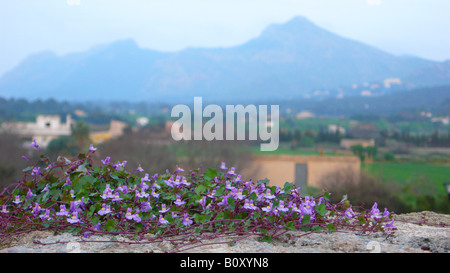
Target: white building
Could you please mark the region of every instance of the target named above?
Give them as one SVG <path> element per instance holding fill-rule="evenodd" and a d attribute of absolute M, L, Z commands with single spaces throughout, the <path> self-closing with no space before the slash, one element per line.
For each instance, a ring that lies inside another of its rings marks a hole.
<path fill-rule="evenodd" d="M 0 132 L 5 133 L 10 133 L 15 134 L 21 137 L 28 139 L 29 143 L 25 144 L 31 144 L 32 139 L 36 139 L 36 141 L 40 147 L 45 148 L 49 144 L 51 140 L 55 139 L 61 136 L 67 136 L 71 135 L 71 127 L 72 121 L 69 113 L 66 117 L 66 122 L 62 123 L 59 115 L 38 115 L 35 123 L 31 122 L 5 122 L 1 124 L 0 128 Z"/>

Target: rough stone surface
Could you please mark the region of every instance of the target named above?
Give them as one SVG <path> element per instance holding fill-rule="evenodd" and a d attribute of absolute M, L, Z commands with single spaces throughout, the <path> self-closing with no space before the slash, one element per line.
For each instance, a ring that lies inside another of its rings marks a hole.
<path fill-rule="evenodd" d="M 397 230 L 391 235 L 380 232 L 364 236 L 356 235 L 348 232 L 320 233 L 307 234 L 300 232 L 289 232 L 277 238 L 271 243 L 261 242 L 256 236 L 248 237 L 243 239 L 239 236 L 202 241 L 203 245 L 189 249 L 183 248 L 181 252 L 200 253 L 344 253 L 348 252 L 353 253 L 375 252 L 388 253 L 448 253 L 450 249 L 450 215 L 439 214 L 432 212 L 421 212 L 399 215 L 395 215 Z M 109 236 L 92 236 L 84 240 L 103 242 L 79 242 L 81 238 L 68 233 L 56 234 L 52 232 L 33 232 L 27 234 L 19 235 L 12 238 L 0 249 L 0 253 L 71 253 L 75 252 L 88 253 L 151 253 L 172 252 L 176 250 L 173 244 L 168 240 L 137 245 L 135 241 L 119 236 L 115 237 Z M 114 240 L 120 242 L 104 242 Z M 35 244 L 38 242 L 49 245 Z"/>

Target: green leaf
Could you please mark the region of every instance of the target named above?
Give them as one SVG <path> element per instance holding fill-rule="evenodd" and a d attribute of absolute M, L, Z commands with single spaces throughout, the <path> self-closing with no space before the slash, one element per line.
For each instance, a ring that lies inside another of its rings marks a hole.
<path fill-rule="evenodd" d="M 326 201 L 330 201 L 331 192 L 330 194 L 327 190 L 324 194 L 324 196 L 323 196 Z"/>
<path fill-rule="evenodd" d="M 31 166 L 29 167 L 28 167 L 22 170 L 22 172 L 27 172 L 33 169 L 35 167 Z"/>
<path fill-rule="evenodd" d="M 326 226 L 328 226 L 328 230 L 331 231 L 335 231 L 336 229 L 336 227 L 332 224 L 331 223 Z"/>
<path fill-rule="evenodd" d="M 268 236 L 264 236 L 261 238 L 261 242 L 265 242 L 270 243 L 273 241 L 272 237 Z"/>
<path fill-rule="evenodd" d="M 164 217 L 165 221 L 166 220 L 170 223 L 172 223 L 174 220 L 171 214 L 166 214 Z"/>
<path fill-rule="evenodd" d="M 316 207 L 316 212 L 320 214 L 319 215 L 323 217 L 325 216 L 327 212 L 325 203 L 323 203 L 317 206 Z"/>
<path fill-rule="evenodd" d="M 219 212 L 216 217 L 216 220 L 220 220 L 224 219 L 224 213 L 223 212 Z"/>
<path fill-rule="evenodd" d="M 105 227 L 108 232 L 113 232 L 115 231 L 115 227 L 114 227 L 115 225 L 114 220 L 110 219 L 108 219 L 106 223 Z"/>
<path fill-rule="evenodd" d="M 230 211 L 234 211 L 235 209 L 235 199 L 233 197 L 229 197 L 227 200 L 230 208 Z"/>
<path fill-rule="evenodd" d="M 142 230 L 143 226 L 143 225 L 144 224 L 140 223 L 136 225 L 136 230 L 135 228 L 136 233 L 140 232 Z"/>
<path fill-rule="evenodd" d="M 310 224 L 311 222 L 310 220 L 311 216 L 307 214 L 305 215 L 304 216 L 302 220 L 302 224 Z"/>
<path fill-rule="evenodd" d="M 205 221 L 205 216 L 200 214 L 196 214 L 194 217 L 195 222 L 200 223 L 204 223 Z"/>
<path fill-rule="evenodd" d="M 204 174 L 204 176 L 211 178 L 213 178 L 217 176 L 217 171 L 213 169 L 209 168 Z"/>
<path fill-rule="evenodd" d="M 216 190 L 216 192 L 215 196 L 219 197 L 222 196 L 223 196 L 224 190 L 224 188 L 220 188 Z"/>
<path fill-rule="evenodd" d="M 293 222 L 288 222 L 285 227 L 290 230 L 291 230 L 295 231 L 296 229 Z"/>
<path fill-rule="evenodd" d="M 257 231 L 262 232 L 260 233 L 266 234 L 269 232 L 265 229 L 258 228 Z"/>
<path fill-rule="evenodd" d="M 289 193 L 290 191 L 293 187 L 293 183 L 287 182 L 285 182 L 283 190 L 286 192 L 284 193 Z"/>
<path fill-rule="evenodd" d="M 196 187 L 194 191 L 197 193 L 204 193 L 206 191 L 206 187 L 204 185 L 200 185 Z"/>
<path fill-rule="evenodd" d="M 256 201 L 258 197 L 256 193 L 254 191 L 249 197 L 250 200 Z"/>
<path fill-rule="evenodd" d="M 320 226 L 313 226 L 312 229 L 314 231 L 321 231 L 322 229 L 322 227 Z"/>

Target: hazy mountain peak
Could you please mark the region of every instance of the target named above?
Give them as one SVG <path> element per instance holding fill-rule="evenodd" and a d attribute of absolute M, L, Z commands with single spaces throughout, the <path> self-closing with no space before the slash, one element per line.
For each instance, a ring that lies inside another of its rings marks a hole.
<path fill-rule="evenodd" d="M 174 53 L 162 52 L 146 49 L 141 49 L 133 39 L 124 39 L 105 45 L 95 47 L 85 52 L 69 54 L 61 57 L 49 52 L 45 52 L 31 56 L 0 79 L 0 95 L 34 98 L 47 98 L 57 95 L 59 99 L 88 99 L 107 98 L 113 100 L 171 99 L 190 98 L 195 95 L 207 96 L 211 99 L 219 99 L 233 97 L 240 99 L 257 97 L 262 98 L 299 97 L 311 91 L 326 88 L 333 88 L 364 82 L 382 81 L 387 78 L 404 78 L 419 69 L 426 69 L 417 75 L 425 75 L 430 70 L 425 68 L 435 62 L 414 58 L 400 58 L 359 42 L 344 38 L 321 28 L 303 16 L 297 16 L 285 23 L 271 25 L 258 37 L 240 46 L 218 49 L 185 50 Z M 444 82 L 448 79 L 446 67 L 435 66 L 432 73 L 439 73 L 438 82 Z"/>

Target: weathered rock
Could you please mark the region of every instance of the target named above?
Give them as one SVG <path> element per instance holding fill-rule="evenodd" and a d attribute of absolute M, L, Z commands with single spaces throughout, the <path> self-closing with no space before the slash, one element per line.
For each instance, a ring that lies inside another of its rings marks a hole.
<path fill-rule="evenodd" d="M 380 232 L 364 236 L 353 234 L 349 232 L 315 233 L 306 235 L 302 232 L 289 232 L 269 243 L 260 241 L 257 236 L 242 238 L 238 236 L 208 240 L 203 240 L 200 244 L 187 246 L 176 250 L 176 245 L 168 241 L 149 243 L 142 243 L 119 236 L 114 238 L 110 236 L 99 236 L 95 235 L 88 238 L 84 238 L 85 242 L 81 242 L 81 238 L 68 233 L 56 234 L 49 232 L 35 232 L 19 235 L 8 240 L 0 252 L 5 253 L 20 253 L 35 252 L 66 253 L 70 252 L 93 253 L 155 253 L 177 251 L 195 253 L 305 253 L 368 252 L 405 253 L 412 252 L 416 253 L 425 252 L 446 253 L 450 252 L 450 215 L 439 214 L 432 212 L 422 212 L 399 215 L 395 215 L 397 230 L 391 235 Z M 144 236 L 150 240 L 154 236 Z M 36 244 L 37 241 L 43 244 Z"/>

